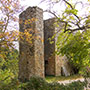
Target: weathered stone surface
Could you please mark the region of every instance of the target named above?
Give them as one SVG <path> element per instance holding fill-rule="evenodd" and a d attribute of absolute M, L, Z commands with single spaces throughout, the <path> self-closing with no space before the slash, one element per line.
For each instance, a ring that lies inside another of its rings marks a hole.
<path fill-rule="evenodd" d="M 26 44 L 24 40 L 22 44 L 22 42 L 20 42 L 20 54 L 19 69 L 19 78 L 22 82 L 23 81 L 26 79 L 28 80 L 31 76 L 37 76 L 44 77 L 44 46 L 43 39 L 44 41 L 43 26 L 43 10 L 37 7 L 30 7 L 28 8 L 23 12 L 20 14 L 20 32 L 24 32 L 27 29 L 31 29 L 30 34 L 31 32 L 34 37 L 32 40 L 32 45 L 27 43 Z M 34 19 L 36 20 L 31 22 L 33 23 L 25 23 L 26 19 L 27 21 L 32 19 Z"/>
<path fill-rule="evenodd" d="M 59 30 L 60 28 L 61 27 L 57 28 L 55 25 L 56 19 L 54 18 L 51 19 L 45 20 L 44 23 L 44 50 L 45 58 L 44 56 L 45 62 L 45 71 L 46 75 L 52 75 L 57 76 L 61 75 L 61 68 L 59 55 L 57 55 L 56 56 L 55 51 L 57 47 L 56 48 L 57 37 L 58 35 L 55 36 L 56 37 L 51 40 L 53 42 L 51 45 L 50 42 L 49 38 L 53 38 L 51 37 L 55 35 L 55 32 Z"/>
<path fill-rule="evenodd" d="M 19 44 L 20 44 L 20 53 L 19 70 L 19 80 L 20 78 L 22 82 L 23 81 L 26 79 L 28 80 L 31 76 L 38 76 L 43 77 L 46 75 L 44 74 L 49 75 L 60 76 L 62 73 L 62 69 L 64 72 L 65 76 L 69 76 L 71 73 L 71 68 L 69 66 L 68 61 L 65 57 L 57 55 L 56 55 L 55 51 L 57 51 L 57 45 L 56 47 L 57 38 L 63 25 L 62 23 L 58 23 L 56 18 L 52 18 L 47 20 L 44 20 L 44 29 L 43 26 L 43 10 L 37 7 L 30 7 L 25 10 L 25 11 L 20 14 L 20 32 L 24 32 L 26 30 L 31 30 L 28 32 L 32 34 L 32 39 L 30 39 L 32 42 L 32 44 L 28 44 L 28 43 L 25 38 L 25 40 L 21 40 Z M 52 39 L 51 40 L 52 36 L 54 36 L 55 34 L 55 38 Z M 51 45 L 49 38 L 50 39 L 52 43 Z M 58 25 L 54 24 L 57 22 Z M 58 32 L 57 34 L 55 33 Z"/>
<path fill-rule="evenodd" d="M 61 60 L 61 75 L 64 76 L 69 76 L 73 74 L 73 69 L 72 71 L 71 65 L 66 56 L 64 55 L 65 56 L 60 56 Z"/>
<path fill-rule="evenodd" d="M 58 39 L 58 35 L 60 34 L 62 27 L 63 29 L 63 24 L 57 21 L 57 19 L 53 18 L 49 19 L 44 21 L 44 52 L 45 66 L 45 74 L 48 75 L 60 76 L 62 73 L 62 69 L 65 76 L 68 76 L 72 74 L 72 70 L 68 61 L 66 57 L 64 56 L 58 55 L 54 52 L 57 51 L 57 47 L 56 43 Z M 51 42 L 54 42 L 51 44 L 49 39 L 50 39 L 54 36 L 56 37 L 52 39 Z"/>

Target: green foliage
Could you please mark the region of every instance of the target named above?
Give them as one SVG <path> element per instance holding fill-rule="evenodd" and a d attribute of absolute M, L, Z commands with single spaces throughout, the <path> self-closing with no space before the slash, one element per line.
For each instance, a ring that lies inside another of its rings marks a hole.
<path fill-rule="evenodd" d="M 82 32 L 79 31 L 74 34 L 70 33 L 72 34 L 64 33 L 63 32 L 59 35 L 57 45 L 58 49 L 57 54 L 59 54 L 66 55 L 69 60 L 76 68 L 80 70 L 80 72 L 84 70 L 83 69 L 87 68 L 85 67 L 90 67 L 90 40 L 89 42 L 90 38 L 90 31 L 89 30 L 85 32 L 80 33 Z"/>
<path fill-rule="evenodd" d="M 85 82 L 81 82 L 79 81 L 71 83 L 66 85 L 60 84 L 56 82 L 49 83 L 47 82 L 43 79 L 39 77 L 31 77 L 30 80 L 24 83 L 19 82 L 18 79 L 12 79 L 10 83 L 7 84 L 3 83 L 5 84 L 1 83 L 0 86 L 0 90 L 84 90 L 84 86 L 85 87 L 87 83 Z"/>
<path fill-rule="evenodd" d="M 46 87 L 47 89 L 47 83 L 43 78 L 37 77 L 31 77 L 29 81 L 25 83 L 27 84 L 25 85 L 24 85 L 23 89 L 26 90 L 30 90 L 28 89 L 33 90 L 45 90 Z"/>
<path fill-rule="evenodd" d="M 65 13 L 70 14 L 77 14 L 78 10 L 77 9 L 73 9 L 67 8 L 65 11 Z"/>
<path fill-rule="evenodd" d="M 86 83 L 84 82 L 79 82 L 81 81 L 71 83 L 66 85 L 60 84 L 56 82 L 50 83 L 48 83 L 43 79 L 39 77 L 31 77 L 31 78 L 28 82 L 24 83 L 23 83 L 21 88 L 23 89 L 21 90 L 84 90 L 84 86 L 86 86 Z"/>
<path fill-rule="evenodd" d="M 47 76 L 45 77 L 46 81 L 50 83 L 50 82 L 54 82 L 67 80 L 74 80 L 78 79 L 83 78 L 81 75 L 77 74 L 78 75 L 73 75 L 65 77 L 66 76 Z"/>
<path fill-rule="evenodd" d="M 7 52 L 5 56 L 5 58 L 0 58 L 0 88 L 2 88 L 2 87 L 5 88 L 4 85 L 7 86 L 8 86 L 8 84 L 12 82 L 12 78 L 13 80 L 16 76 L 17 78 L 18 72 L 18 51 L 14 49 L 13 51 L 5 49 L 4 53 L 5 52 Z M 0 89 L 0 90 L 1 90 L 2 89 Z"/>
<path fill-rule="evenodd" d="M 86 86 L 86 83 L 84 82 L 77 81 L 79 82 L 72 82 L 71 84 L 67 85 L 67 89 L 65 90 L 73 90 L 71 89 L 76 90 L 84 90 L 84 86 Z"/>
<path fill-rule="evenodd" d="M 19 82 L 17 78 L 12 78 L 14 79 L 11 79 L 10 78 L 9 83 L 5 83 L 2 81 L 0 81 L 0 90 L 21 90 L 21 88 L 20 88 L 22 84 L 22 83 Z"/>

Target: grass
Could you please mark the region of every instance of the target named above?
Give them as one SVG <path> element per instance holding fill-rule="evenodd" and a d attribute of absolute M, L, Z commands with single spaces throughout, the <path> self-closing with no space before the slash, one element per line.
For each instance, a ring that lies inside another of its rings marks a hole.
<path fill-rule="evenodd" d="M 46 76 L 45 80 L 48 82 L 54 82 L 67 80 L 74 80 L 80 78 L 84 78 L 82 76 L 78 75 L 73 75 L 71 76 L 66 76 L 68 77 L 62 76 L 56 76 L 58 77 L 52 76 Z"/>

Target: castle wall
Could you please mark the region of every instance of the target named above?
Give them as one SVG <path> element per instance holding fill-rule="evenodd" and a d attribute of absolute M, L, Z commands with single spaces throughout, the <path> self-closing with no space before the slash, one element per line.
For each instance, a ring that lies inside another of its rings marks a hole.
<path fill-rule="evenodd" d="M 26 37 L 24 37 L 25 39 L 20 41 L 19 46 L 20 46 L 19 51 L 20 49 L 20 54 L 19 69 L 19 78 L 22 82 L 23 81 L 26 79 L 28 80 L 31 76 L 37 76 L 44 77 L 44 46 L 43 39 L 44 41 L 43 26 L 43 10 L 37 7 L 31 7 L 27 8 L 24 12 L 22 12 L 19 17 L 20 18 L 19 22 L 20 28 L 20 32 L 24 32 L 26 30 L 31 30 L 29 31 L 32 35 L 31 44 L 26 41 Z M 32 22 L 30 21 L 27 23 L 25 22 L 29 20 L 32 20 Z"/>
<path fill-rule="evenodd" d="M 57 28 L 55 24 L 56 20 L 57 19 L 53 18 L 51 19 L 45 20 L 44 23 L 44 52 L 45 58 L 44 56 L 45 62 L 45 71 L 46 75 L 50 75 L 59 76 L 61 75 L 61 71 L 60 58 L 58 54 L 57 56 L 55 52 L 57 48 L 57 46 L 56 48 L 57 36 L 59 36 L 54 34 L 56 33 L 54 32 L 57 32 L 60 28 L 61 27 Z M 54 36 L 55 35 L 55 39 L 54 37 L 52 40 L 51 38 Z M 50 40 L 51 39 L 51 43 L 50 42 L 49 38 Z"/>
<path fill-rule="evenodd" d="M 55 37 L 53 40 L 53 44 L 50 44 L 50 42 L 49 38 L 50 38 L 54 35 L 55 31 L 54 32 L 55 27 L 53 26 L 52 22 L 54 22 L 54 20 L 45 20 L 44 23 L 44 53 L 45 57 L 44 55 L 45 63 L 45 74 L 48 75 L 55 75 Z"/>
<path fill-rule="evenodd" d="M 20 32 L 23 32 L 28 31 L 30 35 L 29 38 L 27 38 L 28 36 L 28 34 L 23 36 L 23 39 L 20 40 L 19 45 L 20 56 L 18 57 L 20 58 L 19 63 L 19 78 L 21 81 L 30 80 L 28 79 L 32 76 L 36 76 L 43 77 L 46 75 L 60 76 L 62 73 L 66 76 L 72 75 L 71 74 L 72 71 L 70 65 L 68 64 L 68 60 L 66 60 L 65 56 L 60 56 L 55 53 L 56 50 L 57 52 L 57 48 L 56 43 L 58 39 L 58 36 L 61 31 L 60 32 L 61 28 L 62 30 L 63 24 L 59 22 L 57 22 L 57 19 L 53 18 L 46 20 L 45 19 L 43 24 L 43 10 L 37 7 L 30 7 L 28 8 L 20 14 L 19 18 Z M 56 36 L 53 38 L 51 37 Z M 44 27 L 43 25 L 44 23 Z M 26 40 L 28 39 L 28 41 Z M 50 40 L 51 38 L 51 42 Z"/>

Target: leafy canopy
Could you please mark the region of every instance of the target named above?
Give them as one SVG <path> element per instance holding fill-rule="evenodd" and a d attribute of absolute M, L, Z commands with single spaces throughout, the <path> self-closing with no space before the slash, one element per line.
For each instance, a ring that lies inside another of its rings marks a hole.
<path fill-rule="evenodd" d="M 62 33 L 64 32 L 60 33 L 60 34 L 58 38 L 57 45 L 58 49 L 57 54 L 59 54 L 66 55 L 69 60 L 75 67 L 81 71 L 85 68 L 88 67 L 90 67 L 90 31 L 89 30 L 86 32 L 81 32 L 79 31 L 74 34 L 73 33 L 69 34 L 67 33 Z"/>

